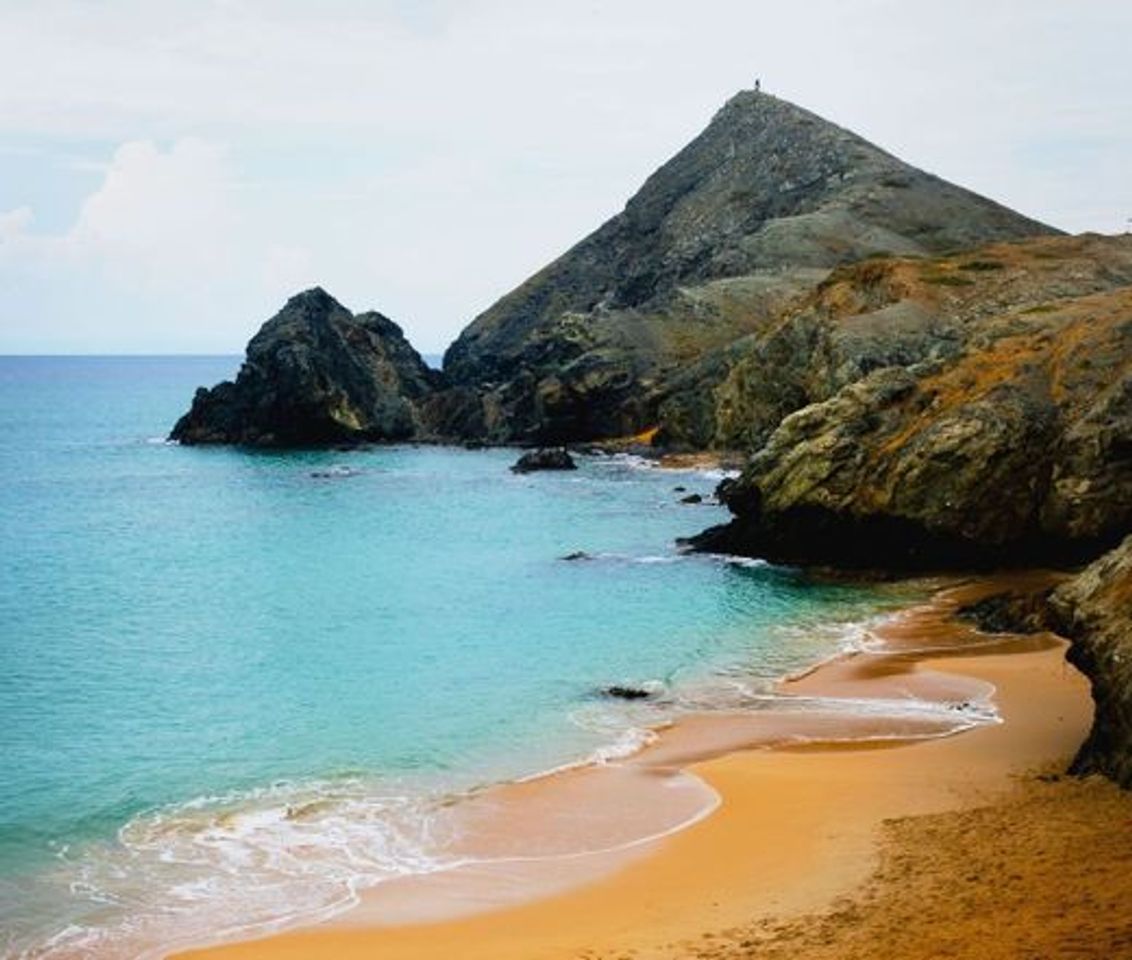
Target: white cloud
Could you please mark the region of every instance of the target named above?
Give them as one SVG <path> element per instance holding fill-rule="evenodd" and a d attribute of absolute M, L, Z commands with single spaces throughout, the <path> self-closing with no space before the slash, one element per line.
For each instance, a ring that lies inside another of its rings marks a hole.
<path fill-rule="evenodd" d="M 83 204 L 74 227 L 61 241 L 74 255 L 102 259 L 120 282 L 146 285 L 181 282 L 185 276 L 215 270 L 224 264 L 235 217 L 231 205 L 232 186 L 222 147 L 189 137 L 176 142 L 166 152 L 150 141 L 125 142 L 115 153 L 101 186 Z"/>
<path fill-rule="evenodd" d="M 53 343 L 66 342 L 68 329 L 82 336 L 94 335 L 122 350 L 144 343 L 151 350 L 173 342 L 182 348 L 232 349 L 265 306 L 310 273 L 306 249 L 272 241 L 268 217 L 253 215 L 223 146 L 190 136 L 164 147 L 147 140 L 123 142 L 104 166 L 101 183 L 81 204 L 72 226 L 59 233 L 35 232 L 33 211 L 25 206 L 0 214 L 0 273 L 8 295 L 2 309 L 10 317 L 37 317 L 37 331 Z M 11 322 L 0 324 L 0 331 L 17 344 L 26 341 L 26 332 Z M 31 306 L 17 313 L 11 301 L 23 299 Z"/>
<path fill-rule="evenodd" d="M 704 0 L 639 0 L 518 3 L 513 0 L 162 0 L 106 0 L 9 0 L 0 10 L 0 203 L 15 210 L 0 218 L 0 279 L 10 316 L 47 315 L 63 339 L 70 321 L 33 277 L 52 261 L 52 283 L 74 286 L 76 302 L 105 315 L 103 339 L 72 338 L 72 349 L 99 349 L 143 334 L 152 348 L 239 349 L 258 323 L 296 289 L 317 281 L 357 310 L 374 306 L 397 318 L 424 349 L 440 349 L 475 313 L 616 211 L 646 176 L 701 128 L 728 95 L 761 75 L 765 87 L 856 130 L 908 160 L 1050 222 L 1078 229 L 1122 230 L 1132 212 L 1132 187 L 1125 173 L 1132 148 L 1132 64 L 1122 47 L 1132 28 L 1132 5 L 1112 0 L 955 1 L 947 6 L 878 0 Z M 45 211 L 4 174 L 6 161 L 44 149 L 64 176 L 104 169 L 99 187 L 66 215 Z M 73 224 L 54 236 L 36 234 L 27 206 L 44 222 Z M 0 311 L 0 351 L 15 342 Z"/>

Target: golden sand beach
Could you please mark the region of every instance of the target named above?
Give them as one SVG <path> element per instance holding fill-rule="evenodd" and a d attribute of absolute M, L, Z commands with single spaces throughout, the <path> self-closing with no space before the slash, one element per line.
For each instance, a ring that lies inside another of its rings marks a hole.
<path fill-rule="evenodd" d="M 382 886 L 366 894 L 357 909 L 318 927 L 178 955 L 196 960 L 288 960 L 302 958 L 472 958 L 819 957 L 1112 957 L 1132 954 L 1132 918 L 1124 907 L 1132 887 L 1132 798 L 1105 781 L 1073 781 L 1057 776 L 1085 735 L 1093 713 L 1087 683 L 1064 659 L 1065 643 L 1055 636 L 985 636 L 952 617 L 958 606 L 1001 588 L 1001 582 L 985 580 L 952 587 L 879 628 L 877 650 L 833 660 L 781 686 L 787 694 L 877 700 L 908 697 L 950 704 L 960 713 L 990 695 L 1002 721 L 941 737 L 936 719 L 878 723 L 864 711 L 825 718 L 790 710 L 690 717 L 665 730 L 654 744 L 622 764 L 581 768 L 488 792 L 477 840 L 501 855 L 546 847 L 548 832 L 569 851 L 585 833 L 585 849 L 615 848 L 611 853 L 512 860 Z M 656 830 L 682 817 L 696 821 L 656 839 L 626 846 L 619 839 Z M 714 810 L 695 813 L 704 796 L 688 787 L 690 779 L 708 785 L 720 799 Z"/>

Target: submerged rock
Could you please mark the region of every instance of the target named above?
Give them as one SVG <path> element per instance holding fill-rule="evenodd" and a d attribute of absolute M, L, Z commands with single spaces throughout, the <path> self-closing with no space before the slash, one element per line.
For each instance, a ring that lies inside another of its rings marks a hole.
<path fill-rule="evenodd" d="M 522 474 L 539 471 L 565 471 L 577 469 L 577 465 L 569 453 L 563 447 L 554 449 L 539 449 L 524 453 L 510 469 L 513 472 Z"/>
<path fill-rule="evenodd" d="M 316 479 L 334 479 L 355 477 L 360 475 L 362 471 L 355 468 L 343 465 L 335 465 L 322 469 L 311 471 L 310 476 Z"/>
<path fill-rule="evenodd" d="M 601 693 L 605 696 L 616 699 L 629 700 L 638 700 L 651 698 L 653 694 L 650 690 L 638 687 L 634 687 L 621 685 L 611 685 L 602 689 Z"/>
<path fill-rule="evenodd" d="M 702 495 L 697 493 L 692 493 L 680 498 L 680 502 L 684 504 L 700 504 L 704 502 L 704 499 Z"/>
<path fill-rule="evenodd" d="M 184 444 L 233 444 L 263 447 L 331 446 L 369 441 L 398 441 L 413 438 L 422 428 L 420 406 L 439 385 L 438 377 L 406 341 L 399 326 L 376 311 L 355 316 L 319 287 L 293 297 L 249 342 L 245 361 L 235 381 L 197 390 L 190 410 L 175 425 L 169 437 Z"/>

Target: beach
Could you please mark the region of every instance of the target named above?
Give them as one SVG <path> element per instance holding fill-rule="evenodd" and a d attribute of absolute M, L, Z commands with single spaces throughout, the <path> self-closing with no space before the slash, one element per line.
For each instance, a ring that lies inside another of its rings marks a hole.
<path fill-rule="evenodd" d="M 990 696 L 1001 720 L 942 736 L 937 717 L 881 731 L 869 719 L 831 719 L 815 733 L 812 715 L 698 716 L 679 722 L 598 784 L 590 767 L 498 789 L 518 792 L 494 801 L 504 841 L 518 850 L 538 839 L 557 810 L 603 804 L 629 813 L 640 804 L 663 824 L 664 786 L 690 776 L 714 790 L 718 804 L 667 836 L 589 856 L 524 860 L 387 884 L 364 894 L 361 905 L 325 925 L 179 955 L 218 958 L 367 957 L 541 957 L 794 956 L 803 942 L 808 956 L 875 956 L 874 937 L 887 936 L 893 956 L 1015 956 L 1023 941 L 1034 956 L 1064 955 L 1035 947 L 1046 931 L 1051 943 L 1075 943 L 1073 956 L 1109 956 L 1130 932 L 1119 911 L 1097 914 L 1096 905 L 1126 895 L 1132 801 L 1109 783 L 1071 781 L 1058 777 L 1089 728 L 1092 706 L 1086 681 L 1064 661 L 1065 642 L 1052 636 L 986 636 L 952 617 L 956 607 L 1002 588 L 1002 581 L 986 580 L 952 587 L 877 629 L 885 649 L 834 659 L 781 685 L 784 693 L 884 700 L 903 695 L 949 702 L 960 714 Z M 1032 922 L 1016 929 L 986 904 L 997 904 L 1006 879 Z M 974 935 L 993 928 L 997 937 L 994 955 Z M 918 926 L 943 940 L 929 951 Z M 932 919 L 941 908 L 950 918 L 941 930 Z M 1075 878 L 1072 894 L 1058 884 L 1061 876 Z M 1046 832 L 1044 822 L 1069 825 Z M 598 822 L 624 824 L 618 815 Z"/>

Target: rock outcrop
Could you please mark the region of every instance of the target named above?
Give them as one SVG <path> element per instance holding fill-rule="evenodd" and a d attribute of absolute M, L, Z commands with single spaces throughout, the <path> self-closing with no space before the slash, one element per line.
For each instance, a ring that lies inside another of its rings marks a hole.
<path fill-rule="evenodd" d="M 445 358 L 445 372 L 465 393 L 445 397 L 444 420 L 496 442 L 557 443 L 629 435 L 660 423 L 670 438 L 704 446 L 715 433 L 714 415 L 702 402 L 728 373 L 732 343 L 764 332 L 796 298 L 807 293 L 836 266 L 873 254 L 921 255 L 1055 231 L 902 162 L 859 137 L 783 100 L 750 91 L 733 96 L 699 137 L 651 176 L 622 212 L 478 317 L 450 348 Z"/>
<path fill-rule="evenodd" d="M 1045 239 L 984 250 L 977 256 L 857 264 L 833 275 L 805 310 L 785 321 L 746 362 L 748 383 L 735 384 L 735 409 L 720 414 L 759 448 L 741 477 L 720 491 L 736 520 L 697 538 L 698 547 L 794 563 L 899 569 L 1070 561 L 1090 558 L 1132 529 L 1132 237 Z"/>
<path fill-rule="evenodd" d="M 1096 710 L 1092 729 L 1074 761 L 1071 771 L 1079 774 L 1102 773 L 1127 788 L 1132 788 L 1132 535 L 1117 548 L 1101 557 L 1077 576 L 1055 590 L 1049 598 L 1055 628 L 1073 640 L 1068 657 L 1091 681 Z"/>
<path fill-rule="evenodd" d="M 781 315 L 761 336 L 747 338 L 689 368 L 660 410 L 665 427 L 659 441 L 725 449 L 758 450 L 786 415 L 804 406 L 828 399 L 841 388 L 880 368 L 948 360 L 960 355 L 981 332 L 981 323 L 1014 309 L 1042 312 L 1061 301 L 1132 284 L 1132 238 L 1085 235 L 996 244 L 959 255 L 934 258 L 876 257 L 840 268 Z M 723 368 L 703 376 L 700 369 L 718 364 Z"/>
<path fill-rule="evenodd" d="M 422 407 L 433 395 L 441 380 L 409 345 L 396 323 L 376 312 L 353 315 L 322 289 L 314 288 L 291 298 L 277 315 L 265 323 L 248 345 L 246 358 L 235 381 L 197 390 L 190 411 L 176 423 L 169 437 L 184 444 L 234 444 L 263 447 L 288 447 L 412 439 L 422 430 Z"/>

